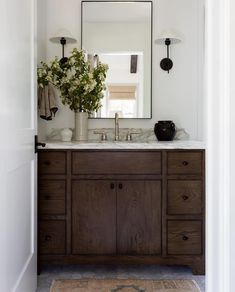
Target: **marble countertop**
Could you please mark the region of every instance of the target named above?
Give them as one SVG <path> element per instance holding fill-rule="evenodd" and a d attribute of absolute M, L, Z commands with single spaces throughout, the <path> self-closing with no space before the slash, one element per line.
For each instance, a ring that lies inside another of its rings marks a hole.
<path fill-rule="evenodd" d="M 205 143 L 201 141 L 181 141 L 177 141 L 163 142 L 154 141 L 150 142 L 123 142 L 119 141 L 115 142 L 108 141 L 102 142 L 93 141 L 89 142 L 78 142 L 74 141 L 70 142 L 52 141 L 43 141 L 46 143 L 46 147 L 39 147 L 39 149 L 96 149 L 121 149 L 119 150 L 126 149 L 205 149 Z"/>

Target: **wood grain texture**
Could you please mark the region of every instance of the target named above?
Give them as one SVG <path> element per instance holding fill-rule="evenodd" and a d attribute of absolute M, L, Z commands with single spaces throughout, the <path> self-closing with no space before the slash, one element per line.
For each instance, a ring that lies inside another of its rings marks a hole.
<path fill-rule="evenodd" d="M 120 254 L 161 254 L 161 181 L 123 181 L 118 183 L 117 204 L 117 252 Z"/>
<path fill-rule="evenodd" d="M 167 223 L 166 225 L 167 219 L 167 151 L 162 151 L 162 181 L 161 179 L 162 185 L 162 253 L 161 255 L 166 258 L 167 256 Z"/>
<path fill-rule="evenodd" d="M 168 152 L 168 174 L 198 174 L 202 174 L 202 154 L 201 152 L 185 151 L 170 151 L 172 152 Z"/>
<path fill-rule="evenodd" d="M 200 150 L 110 150 L 39 150 L 39 191 L 41 181 L 65 181 L 66 195 L 65 214 L 52 214 L 57 206 L 49 207 L 50 213 L 46 214 L 41 212 L 39 207 L 39 234 L 38 238 L 39 254 L 39 265 L 92 264 L 147 264 L 186 265 L 191 266 L 194 274 L 205 274 L 205 150 Z M 161 203 L 157 202 L 157 211 L 155 215 L 155 197 L 151 195 L 152 189 L 148 184 L 152 182 L 161 184 L 160 199 Z M 44 190 L 39 195 L 39 205 L 44 193 L 51 189 L 53 198 L 57 198 L 59 192 L 56 186 L 48 186 L 44 185 Z M 185 194 L 186 189 L 190 193 L 191 203 L 181 204 L 179 194 Z M 151 226 L 155 226 L 156 218 L 160 213 L 160 221 L 153 235 Z M 154 236 L 159 234 L 160 227 L 160 252 L 154 250 L 159 243 Z M 191 238 L 182 242 L 182 234 L 187 231 Z M 122 198 L 126 182 L 130 183 L 126 192 L 126 196 Z M 51 235 L 54 242 L 47 242 L 49 238 L 45 241 L 45 235 Z M 117 243 L 121 243 L 124 253 L 119 253 Z M 114 188 L 110 189 L 110 183 L 114 183 Z M 201 186 L 201 204 L 200 199 L 199 186 Z M 77 184 L 82 182 L 82 188 L 80 189 Z M 118 225 L 118 218 L 124 222 Z M 118 208 L 119 202 L 125 207 Z M 123 189 L 118 189 L 121 182 Z M 49 206 L 45 206 L 41 210 L 45 210 Z M 117 207 L 119 212 L 120 216 L 116 213 Z M 132 232 L 125 232 L 126 228 Z M 171 227 L 168 222 L 173 222 Z M 144 183 L 149 187 L 143 187 Z M 187 243 L 191 240 L 192 244 Z"/>
<path fill-rule="evenodd" d="M 66 174 L 66 152 L 62 151 L 58 151 L 50 152 L 44 151 L 46 152 L 40 152 L 40 154 L 38 157 L 38 168 L 39 174 Z"/>
<path fill-rule="evenodd" d="M 66 183 L 67 187 L 66 194 L 66 207 L 67 211 L 66 221 L 66 247 L 67 255 L 70 255 L 71 253 L 71 248 L 72 242 L 71 244 L 72 233 L 71 226 L 72 226 L 71 222 L 72 218 L 72 210 L 71 191 L 71 186 L 72 182 L 71 175 L 71 151 L 66 151 L 67 161 L 67 179 Z"/>
<path fill-rule="evenodd" d="M 116 254 L 116 193 L 114 183 L 107 181 L 83 180 L 81 181 L 73 181 L 72 184 L 72 254 Z"/>
<path fill-rule="evenodd" d="M 66 181 L 64 180 L 59 180 L 41 179 L 38 184 L 39 208 L 39 213 L 40 215 L 47 214 L 65 214 L 66 212 Z"/>
<path fill-rule="evenodd" d="M 168 189 L 167 204 L 167 213 L 172 215 L 177 214 L 181 215 L 184 214 L 201 214 L 202 210 L 202 184 L 201 180 L 168 180 L 168 186 L 167 191 Z"/>
<path fill-rule="evenodd" d="M 173 255 L 198 255 L 202 253 L 202 221 L 194 221 L 178 220 L 172 221 L 174 220 L 168 222 L 168 254 Z"/>
<path fill-rule="evenodd" d="M 66 250 L 65 243 L 65 236 L 66 232 L 65 221 L 60 221 L 44 220 L 39 222 L 39 243 L 40 247 L 39 250 L 40 254 L 64 254 Z"/>
<path fill-rule="evenodd" d="M 107 151 L 99 152 L 83 152 L 74 151 L 72 154 L 72 174 L 126 174 L 130 175 L 135 174 L 161 174 L 161 152 L 146 152 L 141 151 L 137 152 L 120 152 L 105 152 Z"/>

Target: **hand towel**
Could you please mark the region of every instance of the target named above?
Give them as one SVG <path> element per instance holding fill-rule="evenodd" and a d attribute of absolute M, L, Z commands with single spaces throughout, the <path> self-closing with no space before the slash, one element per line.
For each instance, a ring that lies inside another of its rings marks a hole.
<path fill-rule="evenodd" d="M 55 91 L 55 90 L 52 85 L 49 84 L 43 88 L 39 88 L 38 91 L 38 104 L 39 114 L 42 119 L 48 120 L 52 120 L 54 114 L 55 117 L 55 115 L 58 110 L 58 102 L 57 104 L 58 98 Z"/>

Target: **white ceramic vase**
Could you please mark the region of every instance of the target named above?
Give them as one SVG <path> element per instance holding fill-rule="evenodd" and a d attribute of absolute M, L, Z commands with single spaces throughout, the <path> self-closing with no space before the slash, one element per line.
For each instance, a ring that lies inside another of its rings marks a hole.
<path fill-rule="evenodd" d="M 75 112 L 75 140 L 78 141 L 87 141 L 88 139 L 88 113 L 86 112 Z"/>

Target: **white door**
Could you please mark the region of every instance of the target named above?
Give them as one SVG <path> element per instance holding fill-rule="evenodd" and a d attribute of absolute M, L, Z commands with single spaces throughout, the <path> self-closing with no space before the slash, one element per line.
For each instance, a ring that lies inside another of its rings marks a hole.
<path fill-rule="evenodd" d="M 36 284 L 37 280 L 36 273 L 36 156 L 34 153 L 34 136 L 36 132 L 36 108 L 35 55 L 34 51 L 35 45 L 35 29 L 34 25 L 35 21 L 35 0 L 0 0 L 0 7 L 0 127 L 0 247 L 0 292 L 7 292 L 15 291 L 20 292 L 32 292 L 36 290 Z"/>

